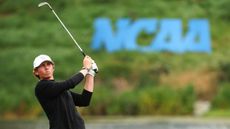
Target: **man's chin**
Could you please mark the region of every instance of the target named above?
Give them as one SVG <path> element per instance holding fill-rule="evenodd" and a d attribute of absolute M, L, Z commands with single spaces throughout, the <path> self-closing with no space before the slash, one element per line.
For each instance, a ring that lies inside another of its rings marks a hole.
<path fill-rule="evenodd" d="M 43 79 L 46 80 L 53 80 L 53 77 L 51 76 L 44 76 Z"/>

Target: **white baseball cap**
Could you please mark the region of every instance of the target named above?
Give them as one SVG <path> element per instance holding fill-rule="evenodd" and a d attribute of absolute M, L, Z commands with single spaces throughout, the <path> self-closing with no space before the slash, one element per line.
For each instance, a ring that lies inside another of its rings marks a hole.
<path fill-rule="evenodd" d="M 43 54 L 42 54 L 38 56 L 34 59 L 33 65 L 33 69 L 34 69 L 40 66 L 43 62 L 48 61 L 52 63 L 53 65 L 54 63 L 51 58 L 47 55 Z"/>

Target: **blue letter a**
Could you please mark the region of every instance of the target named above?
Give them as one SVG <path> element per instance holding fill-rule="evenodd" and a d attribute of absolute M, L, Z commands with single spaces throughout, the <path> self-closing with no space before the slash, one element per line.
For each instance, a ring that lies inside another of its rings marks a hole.
<path fill-rule="evenodd" d="M 201 19 L 203 20 L 198 19 L 194 19 L 189 21 L 189 30 L 185 38 L 184 39 L 183 43 L 185 44 L 188 51 L 197 52 L 206 52 L 210 53 L 211 51 L 211 41 L 209 31 L 209 25 L 208 20 Z"/>

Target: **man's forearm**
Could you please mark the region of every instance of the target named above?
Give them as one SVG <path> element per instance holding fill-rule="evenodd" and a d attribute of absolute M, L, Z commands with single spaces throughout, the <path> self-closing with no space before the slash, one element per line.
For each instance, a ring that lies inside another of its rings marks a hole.
<path fill-rule="evenodd" d="M 88 74 L 87 74 L 85 78 L 86 78 L 85 82 L 84 89 L 90 92 L 93 92 L 94 86 L 94 77 Z"/>

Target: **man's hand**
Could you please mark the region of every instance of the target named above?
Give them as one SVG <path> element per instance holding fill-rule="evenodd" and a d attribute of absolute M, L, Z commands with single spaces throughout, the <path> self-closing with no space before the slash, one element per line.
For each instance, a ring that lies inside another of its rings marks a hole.
<path fill-rule="evenodd" d="M 88 69 L 86 70 L 90 70 L 92 67 L 92 60 L 89 56 L 85 56 L 83 60 L 83 68 Z"/>
<path fill-rule="evenodd" d="M 92 70 L 96 72 L 94 73 L 98 73 L 99 70 L 98 69 L 97 65 L 93 59 L 92 62 Z"/>
<path fill-rule="evenodd" d="M 88 72 L 84 74 L 88 74 L 92 76 L 95 76 L 96 73 L 98 73 L 98 69 L 97 65 L 93 59 L 90 58 L 92 57 L 86 56 L 85 56 L 83 60 L 83 69 L 86 69 L 87 71 Z"/>
<path fill-rule="evenodd" d="M 91 63 L 92 64 L 91 68 L 88 72 L 88 74 L 94 77 L 96 74 L 97 72 L 98 74 L 98 69 L 97 65 L 93 59 Z"/>

